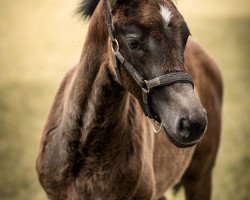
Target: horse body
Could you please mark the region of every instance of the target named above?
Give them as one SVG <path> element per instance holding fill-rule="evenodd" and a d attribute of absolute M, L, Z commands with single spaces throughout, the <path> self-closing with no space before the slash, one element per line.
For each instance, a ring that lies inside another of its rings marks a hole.
<path fill-rule="evenodd" d="M 107 28 L 103 23 L 105 16 L 102 5 L 100 3 L 92 17 L 80 64 L 69 71 L 61 84 L 44 129 L 39 155 L 37 161 L 37 169 L 40 181 L 49 199 L 67 199 L 71 200 L 84 199 L 106 199 L 110 200 L 127 199 L 145 200 L 149 199 L 156 200 L 163 196 L 165 191 L 180 182 L 184 185 L 187 199 L 210 199 L 211 175 L 219 143 L 222 85 L 220 75 L 216 66 L 210 57 L 195 43 L 190 38 L 185 51 L 185 66 L 194 78 L 196 94 L 207 111 L 209 123 L 204 137 L 197 145 L 186 148 L 178 148 L 170 141 L 163 130 L 155 135 L 152 129 L 153 124 L 144 114 L 136 97 L 121 86 L 116 77 L 114 68 L 110 62 L 111 58 Z M 96 52 L 103 53 L 99 56 Z"/>

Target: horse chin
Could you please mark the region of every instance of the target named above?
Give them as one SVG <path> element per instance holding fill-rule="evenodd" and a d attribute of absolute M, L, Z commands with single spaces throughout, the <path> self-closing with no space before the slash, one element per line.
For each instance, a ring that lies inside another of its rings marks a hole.
<path fill-rule="evenodd" d="M 172 144 L 173 143 L 176 147 L 181 148 L 186 148 L 191 147 L 197 144 L 198 141 L 193 141 L 185 142 L 181 140 L 182 139 L 178 137 L 175 133 L 165 126 L 163 124 L 163 126 L 165 133 Z"/>

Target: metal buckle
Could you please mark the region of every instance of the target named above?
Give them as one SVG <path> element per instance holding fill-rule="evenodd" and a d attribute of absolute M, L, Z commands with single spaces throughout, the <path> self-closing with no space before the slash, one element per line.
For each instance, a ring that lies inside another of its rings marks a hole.
<path fill-rule="evenodd" d="M 113 40 L 112 41 L 112 51 L 114 52 L 118 52 L 119 50 L 119 44 L 117 40 L 115 39 Z"/>
<path fill-rule="evenodd" d="M 147 82 L 148 84 L 147 79 L 146 81 L 145 79 L 141 81 L 141 85 L 143 92 L 144 92 L 148 94 L 150 91 L 150 89 L 148 89 Z"/>

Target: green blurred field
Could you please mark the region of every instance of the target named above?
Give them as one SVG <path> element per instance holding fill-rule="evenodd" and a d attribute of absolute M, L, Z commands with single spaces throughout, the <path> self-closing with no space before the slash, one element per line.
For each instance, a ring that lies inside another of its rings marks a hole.
<path fill-rule="evenodd" d="M 62 1 L 50 0 L 37 1 L 31 0 L 0 0 L 0 200 L 37 200 L 46 199 L 45 195 L 38 182 L 35 171 L 35 159 L 37 154 L 42 128 L 58 85 L 64 74 L 70 67 L 78 62 L 82 48 L 87 28 L 87 24 L 80 21 L 78 16 L 73 15 L 79 0 Z M 219 1 L 211 0 L 179 0 L 177 4 L 189 24 L 193 37 L 204 46 L 216 60 L 220 66 L 224 78 L 225 92 L 224 97 L 223 130 L 222 141 L 218 159 L 214 174 L 213 200 L 245 200 L 250 199 L 250 120 L 250 96 L 249 92 L 250 72 L 250 0 L 223 0 Z M 177 199 L 182 199 L 182 192 Z"/>

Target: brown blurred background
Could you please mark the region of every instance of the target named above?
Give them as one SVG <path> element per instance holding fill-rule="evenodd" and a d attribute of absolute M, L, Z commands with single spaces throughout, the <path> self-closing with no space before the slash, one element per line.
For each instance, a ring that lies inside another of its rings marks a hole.
<path fill-rule="evenodd" d="M 63 76 L 68 69 L 78 62 L 81 52 L 87 28 L 87 23 L 80 20 L 79 16 L 74 14 L 80 0 L 67 0 L 63 1 L 49 0 L 38 1 L 34 0 L 0 0 L 0 200 L 38 200 L 47 199 L 38 182 L 35 171 L 35 163 L 42 129 L 56 91 Z M 213 190 L 213 200 L 245 200 L 250 199 L 250 100 L 250 92 L 249 88 L 250 78 L 250 0 L 223 0 L 219 1 L 211 0 L 178 0 L 177 6 L 186 19 L 194 38 L 207 49 L 220 66 L 224 79 L 225 91 L 224 96 L 222 141 L 216 166 L 214 171 Z M 180 192 L 175 199 L 183 199 L 183 192 Z M 169 195 L 172 200 L 172 194 Z"/>

